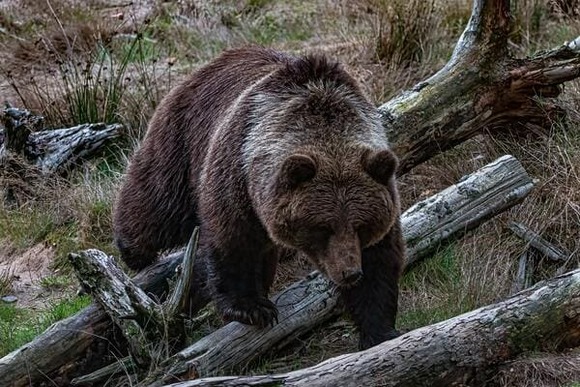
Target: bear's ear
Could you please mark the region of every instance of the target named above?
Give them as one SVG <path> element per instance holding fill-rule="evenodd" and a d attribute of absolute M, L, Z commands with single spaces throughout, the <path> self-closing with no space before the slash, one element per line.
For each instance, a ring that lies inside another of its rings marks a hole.
<path fill-rule="evenodd" d="M 311 157 L 303 154 L 295 154 L 286 158 L 283 163 L 279 175 L 278 182 L 283 189 L 291 189 L 295 188 L 302 183 L 310 180 L 316 175 L 316 163 Z"/>
<path fill-rule="evenodd" d="M 376 152 L 370 152 L 367 156 L 363 163 L 364 168 L 371 177 L 379 183 L 384 185 L 388 185 L 390 181 L 394 176 L 398 167 L 398 160 L 394 153 L 390 150 L 387 149 Z"/>

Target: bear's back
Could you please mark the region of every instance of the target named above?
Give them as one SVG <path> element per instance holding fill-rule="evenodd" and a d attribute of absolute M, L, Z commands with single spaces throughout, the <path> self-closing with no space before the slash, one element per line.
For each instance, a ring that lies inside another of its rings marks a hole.
<path fill-rule="evenodd" d="M 237 98 L 263 76 L 285 64 L 290 59 L 286 55 L 272 50 L 254 47 L 227 51 L 192 75 L 184 82 L 172 90 L 161 102 L 152 119 L 139 153 L 145 153 L 148 160 L 157 162 L 154 168 L 166 168 L 177 164 L 202 165 L 208 148 L 208 143 L 219 122 L 226 116 Z M 194 181 L 197 181 L 199 170 L 195 167 L 192 171 Z M 189 161 L 182 156 L 189 155 Z"/>

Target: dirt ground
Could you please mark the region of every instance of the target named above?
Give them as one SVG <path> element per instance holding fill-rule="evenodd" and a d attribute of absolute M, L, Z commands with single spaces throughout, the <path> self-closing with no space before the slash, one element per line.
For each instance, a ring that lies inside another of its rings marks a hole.
<path fill-rule="evenodd" d="M 42 286 L 41 281 L 46 278 L 54 276 L 59 273 L 51 268 L 55 255 L 53 249 L 43 243 L 39 243 L 32 247 L 21 253 L 16 253 L 15 250 L 8 247 L 0 248 L 0 276 L 9 276 L 11 280 L 12 291 L 2 296 L 15 296 L 18 307 L 34 310 L 44 310 L 53 303 L 65 297 L 70 294 L 70 290 L 61 287 L 49 288 Z"/>

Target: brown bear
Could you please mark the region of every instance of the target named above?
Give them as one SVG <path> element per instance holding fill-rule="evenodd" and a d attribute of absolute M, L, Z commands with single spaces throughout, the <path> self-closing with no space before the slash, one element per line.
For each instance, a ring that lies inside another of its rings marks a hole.
<path fill-rule="evenodd" d="M 401 236 L 399 199 L 395 179 L 397 159 L 390 149 L 377 109 L 362 92 L 357 82 L 338 64 L 319 55 L 300 57 L 258 47 L 250 47 L 227 51 L 195 73 L 165 96 L 154 114 L 140 149 L 134 155 L 118 197 L 114 217 L 115 238 L 123 260 L 132 268 L 140 269 L 152 263 L 160 251 L 185 244 L 196 225 L 200 226 L 200 254 L 205 266 L 211 296 L 225 319 L 262 326 L 272 324 L 277 318 L 277 309 L 267 296 L 274 277 L 280 253 L 290 251 L 306 255 L 336 286 L 346 307 L 360 331 L 360 348 L 367 348 L 394 336 L 398 297 L 398 281 L 404 259 L 404 244 Z"/>

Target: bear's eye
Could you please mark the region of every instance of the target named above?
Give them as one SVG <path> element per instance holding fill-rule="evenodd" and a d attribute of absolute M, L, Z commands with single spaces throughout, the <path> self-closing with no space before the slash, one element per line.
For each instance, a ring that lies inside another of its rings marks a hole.
<path fill-rule="evenodd" d="M 316 226 L 318 227 L 313 227 L 310 231 L 310 238 L 313 240 L 323 242 L 324 242 L 325 245 L 331 234 L 331 229 L 325 226 Z"/>
<path fill-rule="evenodd" d="M 361 246 L 362 247 L 366 247 L 371 240 L 372 238 L 373 232 L 373 228 L 370 226 L 360 226 L 357 228 L 357 232 Z"/>
<path fill-rule="evenodd" d="M 328 243 L 332 231 L 329 227 L 323 226 L 314 226 L 310 227 L 301 227 L 295 234 L 297 245 L 301 248 L 305 250 L 317 250 L 324 249 Z"/>

